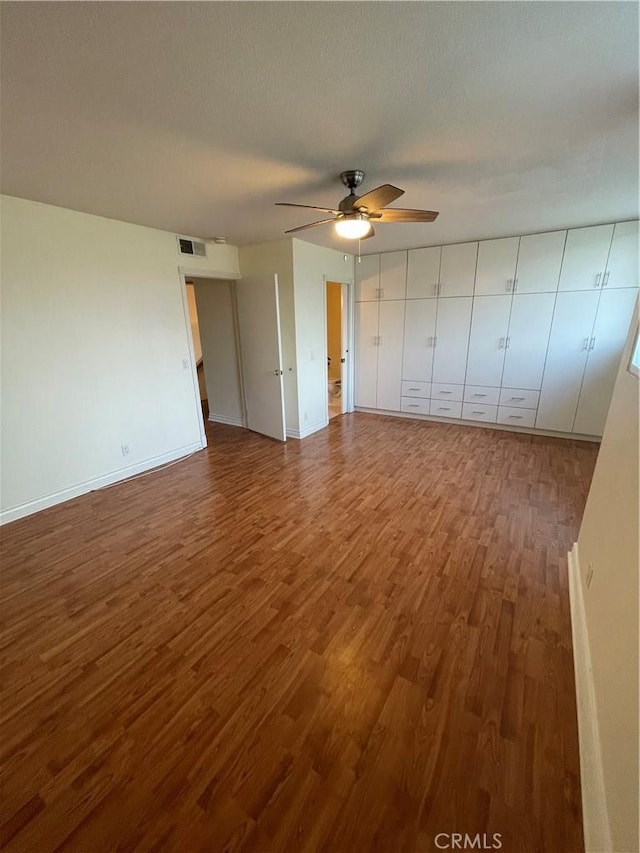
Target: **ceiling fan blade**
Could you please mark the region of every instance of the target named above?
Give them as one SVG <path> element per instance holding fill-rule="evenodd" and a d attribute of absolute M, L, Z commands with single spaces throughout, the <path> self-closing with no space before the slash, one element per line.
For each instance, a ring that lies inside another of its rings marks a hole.
<path fill-rule="evenodd" d="M 369 215 L 377 222 L 388 223 L 394 222 L 398 223 L 421 222 L 433 222 L 439 214 L 437 211 L 414 210 L 408 209 L 387 209 Z"/>
<path fill-rule="evenodd" d="M 322 224 L 331 223 L 335 221 L 334 219 L 327 219 L 314 222 L 288 230 L 283 233 L 287 234 L 292 233 L 307 229 Z"/>
<path fill-rule="evenodd" d="M 323 207 L 291 203 L 275 203 L 276 206 L 293 206 L 291 207 L 310 209 L 333 214 L 336 215 L 340 212 L 336 210 Z"/>
<path fill-rule="evenodd" d="M 389 184 L 385 184 L 378 187 L 367 193 L 355 201 L 353 205 L 353 209 L 360 209 L 366 207 L 368 211 L 376 211 L 385 207 L 397 199 L 404 194 L 404 190 L 402 190 Z"/>

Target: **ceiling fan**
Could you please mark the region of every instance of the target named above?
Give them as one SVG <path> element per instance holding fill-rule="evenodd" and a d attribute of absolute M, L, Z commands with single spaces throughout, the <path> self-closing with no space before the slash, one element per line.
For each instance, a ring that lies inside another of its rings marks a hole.
<path fill-rule="evenodd" d="M 388 205 L 403 195 L 405 191 L 389 184 L 382 185 L 361 196 L 356 196 L 355 191 L 363 181 L 365 174 L 362 170 L 350 170 L 340 173 L 341 182 L 350 190 L 349 194 L 340 202 L 337 209 L 291 203 L 275 203 L 279 206 L 289 206 L 315 210 L 332 214 L 332 217 L 287 230 L 286 234 L 296 232 L 320 225 L 333 222 L 338 235 L 350 239 L 364 239 L 374 236 L 373 223 L 433 222 L 438 217 L 438 212 L 432 211 L 405 209 L 385 209 Z"/>

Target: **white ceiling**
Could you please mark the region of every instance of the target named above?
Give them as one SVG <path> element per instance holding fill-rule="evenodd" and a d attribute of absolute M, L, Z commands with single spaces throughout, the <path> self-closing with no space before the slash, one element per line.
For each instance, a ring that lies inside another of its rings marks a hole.
<path fill-rule="evenodd" d="M 407 190 L 395 205 L 440 210 L 436 224 L 381 225 L 362 250 L 377 251 L 630 218 L 638 216 L 638 5 L 634 2 L 300 2 L 176 2 L 2 3 L 2 192 L 198 237 L 224 235 L 237 245 L 281 237 L 283 230 L 323 216 L 273 207 L 276 200 L 333 206 L 346 194 L 337 176 L 342 169 L 359 168 L 367 172 L 361 193 L 387 181 Z M 335 237 L 331 225 L 302 232 L 302 239 L 342 248 L 354 246 Z"/>

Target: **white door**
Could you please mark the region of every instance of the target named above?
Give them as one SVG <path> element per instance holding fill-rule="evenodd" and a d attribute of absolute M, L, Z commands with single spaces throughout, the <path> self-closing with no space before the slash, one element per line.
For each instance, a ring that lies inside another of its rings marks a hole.
<path fill-rule="evenodd" d="M 607 270 L 603 283 L 607 288 L 619 288 L 638 287 L 639 267 L 639 244 L 638 221 L 616 223 L 607 265 Z"/>
<path fill-rule="evenodd" d="M 556 297 L 554 293 L 529 293 L 514 295 L 512 304 L 506 350 L 502 385 L 508 388 L 540 390 L 541 385 L 554 307 Z"/>
<path fill-rule="evenodd" d="M 436 326 L 436 336 L 433 369 L 433 382 L 463 384 L 465 379 L 470 324 L 473 299 L 469 297 L 438 299 Z"/>
<path fill-rule="evenodd" d="M 573 425 L 600 293 L 599 289 L 590 291 L 558 293 L 554 313 L 536 421 L 536 428 L 570 433 Z"/>
<path fill-rule="evenodd" d="M 621 357 L 632 316 L 637 294 L 637 290 L 628 288 L 605 291 L 601 295 L 592 336 L 590 340 L 587 361 L 573 431 L 580 434 L 602 436 Z"/>
<path fill-rule="evenodd" d="M 400 411 L 401 386 L 402 374 L 402 359 L 405 303 L 404 299 L 393 301 L 383 301 L 379 302 L 378 349 L 377 408 L 396 411 Z"/>
<path fill-rule="evenodd" d="M 241 354 L 248 428 L 252 430 L 282 441 L 286 440 L 280 324 L 278 297 L 278 279 L 275 275 L 241 279 L 236 282 L 236 287 Z"/>
<path fill-rule="evenodd" d="M 406 291 L 407 263 L 407 252 L 405 251 L 383 253 L 380 256 L 380 299 L 387 300 L 396 300 L 405 299 Z"/>
<path fill-rule="evenodd" d="M 478 242 L 455 244 L 442 247 L 439 288 L 439 295 L 448 297 L 472 296 L 474 292 L 474 287 L 478 247 Z"/>
<path fill-rule="evenodd" d="M 568 230 L 559 284 L 559 291 L 593 290 L 601 287 L 612 237 L 614 225 L 602 225 Z"/>
<path fill-rule="evenodd" d="M 553 292 L 557 291 L 567 231 L 557 231 L 523 236 L 520 240 L 514 292 L 523 294 L 529 293 Z"/>
<path fill-rule="evenodd" d="M 474 299 L 466 377 L 466 384 L 500 387 L 501 383 L 507 339 L 512 295 L 479 297 Z"/>
<path fill-rule="evenodd" d="M 404 344 L 402 378 L 406 380 L 425 382 L 431 382 L 433 361 L 437 300 L 433 299 L 417 299 L 407 303 L 404 332 Z"/>
<path fill-rule="evenodd" d="M 430 298 L 437 296 L 438 290 L 440 270 L 441 247 L 437 247 L 414 249 L 408 251 L 407 284 L 407 299 Z"/>
<path fill-rule="evenodd" d="M 380 284 L 380 254 L 374 254 L 376 255 L 362 256 L 355 261 L 355 301 L 374 301 L 378 299 L 378 295 Z"/>
<path fill-rule="evenodd" d="M 479 245 L 475 289 L 475 295 L 500 295 L 512 292 L 516 271 L 516 264 L 518 252 L 519 237 L 511 237 L 492 240 L 481 241 Z"/>
<path fill-rule="evenodd" d="M 378 339 L 378 302 L 365 301 L 356 303 L 355 308 L 355 405 L 367 408 L 375 408 L 377 403 Z"/>

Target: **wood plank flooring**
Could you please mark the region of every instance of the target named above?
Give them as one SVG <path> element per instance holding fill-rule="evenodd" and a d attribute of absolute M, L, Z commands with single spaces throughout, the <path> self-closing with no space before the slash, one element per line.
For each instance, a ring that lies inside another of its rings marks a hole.
<path fill-rule="evenodd" d="M 594 444 L 362 414 L 339 417 L 322 433 L 283 445 L 242 430 L 209 424 L 209 449 L 162 471 L 88 495 L 2 529 L 1 840 L 5 851 L 215 851 L 356 853 L 436 850 L 437 833 L 501 835 L 502 850 L 512 853 L 576 853 L 583 850 L 566 554 L 576 537 L 598 447 Z"/>

